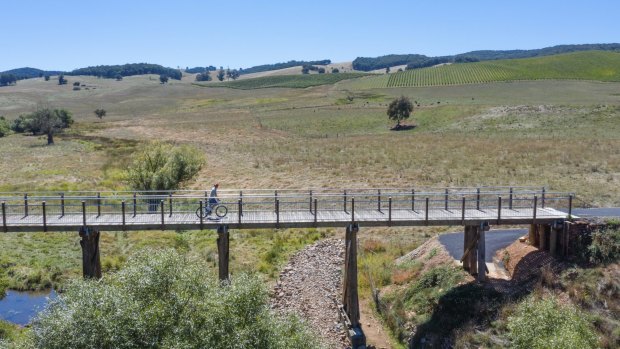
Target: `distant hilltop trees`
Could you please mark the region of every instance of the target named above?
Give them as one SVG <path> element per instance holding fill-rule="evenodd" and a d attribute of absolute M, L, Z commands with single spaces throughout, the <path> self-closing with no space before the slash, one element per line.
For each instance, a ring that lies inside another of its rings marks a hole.
<path fill-rule="evenodd" d="M 185 70 L 186 73 L 191 74 L 203 73 L 208 72 L 215 71 L 218 69 L 214 66 L 210 66 L 206 67 L 197 67 L 191 68 L 187 67 Z"/>
<path fill-rule="evenodd" d="M 352 63 L 354 70 L 368 71 L 380 69 L 384 69 L 391 66 L 407 65 L 407 69 L 414 69 L 427 67 L 439 64 L 450 63 L 463 63 L 493 60 L 526 58 L 553 55 L 572 52 L 597 50 L 608 51 L 620 51 L 620 43 L 612 43 L 609 44 L 561 45 L 539 49 L 527 50 L 487 50 L 473 51 L 458 55 L 431 57 L 418 54 L 396 55 L 387 55 L 373 58 L 371 57 L 358 57 Z"/>
<path fill-rule="evenodd" d="M 14 74 L 0 74 L 0 87 L 3 86 L 7 86 L 12 85 L 16 83 L 17 79 Z"/>
<path fill-rule="evenodd" d="M 167 68 L 157 64 L 137 63 L 132 64 L 116 65 L 109 65 L 93 66 L 74 70 L 66 75 L 83 75 L 94 76 L 104 78 L 114 78 L 130 76 L 136 75 L 151 74 L 164 75 L 172 79 L 181 80 L 182 74 L 180 70 L 171 68 Z"/>
<path fill-rule="evenodd" d="M 326 65 L 331 64 L 331 60 L 325 59 L 326 60 L 310 61 L 300 61 L 292 60 L 287 62 L 281 63 L 270 64 L 260 65 L 244 69 L 239 69 L 239 74 L 247 74 L 267 71 L 276 70 L 298 66 L 322 65 Z"/>

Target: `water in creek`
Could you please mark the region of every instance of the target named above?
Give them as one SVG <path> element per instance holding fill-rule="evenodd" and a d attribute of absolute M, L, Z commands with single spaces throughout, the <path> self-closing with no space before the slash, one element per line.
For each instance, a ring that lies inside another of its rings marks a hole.
<path fill-rule="evenodd" d="M 21 292 L 8 290 L 5 297 L 0 302 L 0 319 L 23 326 L 29 324 L 39 312 L 43 310 L 49 299 L 54 299 L 57 295 L 54 290 L 42 292 Z"/>

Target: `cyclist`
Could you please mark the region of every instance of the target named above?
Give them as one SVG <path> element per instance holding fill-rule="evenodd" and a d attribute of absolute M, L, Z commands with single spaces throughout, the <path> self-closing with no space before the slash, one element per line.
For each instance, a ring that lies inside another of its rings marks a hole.
<path fill-rule="evenodd" d="M 214 207 L 220 202 L 217 198 L 217 190 L 219 186 L 219 183 L 215 183 L 212 188 L 209 196 L 208 203 L 207 207 L 205 208 L 206 212 L 207 217 L 208 216 L 212 213 L 213 207 Z"/>

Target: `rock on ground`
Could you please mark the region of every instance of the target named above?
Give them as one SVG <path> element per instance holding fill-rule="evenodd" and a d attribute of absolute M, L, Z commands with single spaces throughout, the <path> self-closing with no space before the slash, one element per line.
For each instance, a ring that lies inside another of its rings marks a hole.
<path fill-rule="evenodd" d="M 340 322 L 336 301 L 341 301 L 342 275 L 342 268 L 344 261 L 344 242 L 338 239 L 327 239 L 315 243 L 294 254 L 282 271 L 278 281 L 274 288 L 271 307 L 281 313 L 295 313 L 309 324 L 315 332 L 323 337 L 325 343 L 331 348 L 348 348 L 348 340 Z"/>

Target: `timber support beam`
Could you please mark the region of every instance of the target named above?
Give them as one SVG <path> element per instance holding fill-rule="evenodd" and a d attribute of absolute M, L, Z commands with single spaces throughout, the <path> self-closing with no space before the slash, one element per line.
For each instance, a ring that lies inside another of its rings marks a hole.
<path fill-rule="evenodd" d="M 485 261 L 485 231 L 489 231 L 489 226 L 487 222 L 483 222 L 482 224 L 478 225 L 465 226 L 464 233 L 464 251 L 460 261 L 462 262 L 464 270 L 468 271 L 472 275 L 476 275 L 478 281 L 482 282 L 486 281 L 486 275 L 488 272 Z"/>
<path fill-rule="evenodd" d="M 361 328 L 358 292 L 357 255 L 357 235 L 359 228 L 357 222 L 347 225 L 345 237 L 345 253 L 343 283 L 343 300 L 340 313 L 340 317 L 347 335 L 350 340 L 353 349 L 361 348 L 365 348 L 366 344 L 365 336 Z"/>
<path fill-rule="evenodd" d="M 219 279 L 222 282 L 229 282 L 229 231 L 227 225 L 220 225 L 217 230 L 218 235 L 217 242 L 218 255 Z"/>
<path fill-rule="evenodd" d="M 85 226 L 80 228 L 79 235 L 81 238 L 80 243 L 82 250 L 83 274 L 83 278 L 101 279 L 102 275 L 101 269 L 99 244 L 100 236 L 100 231 Z"/>

